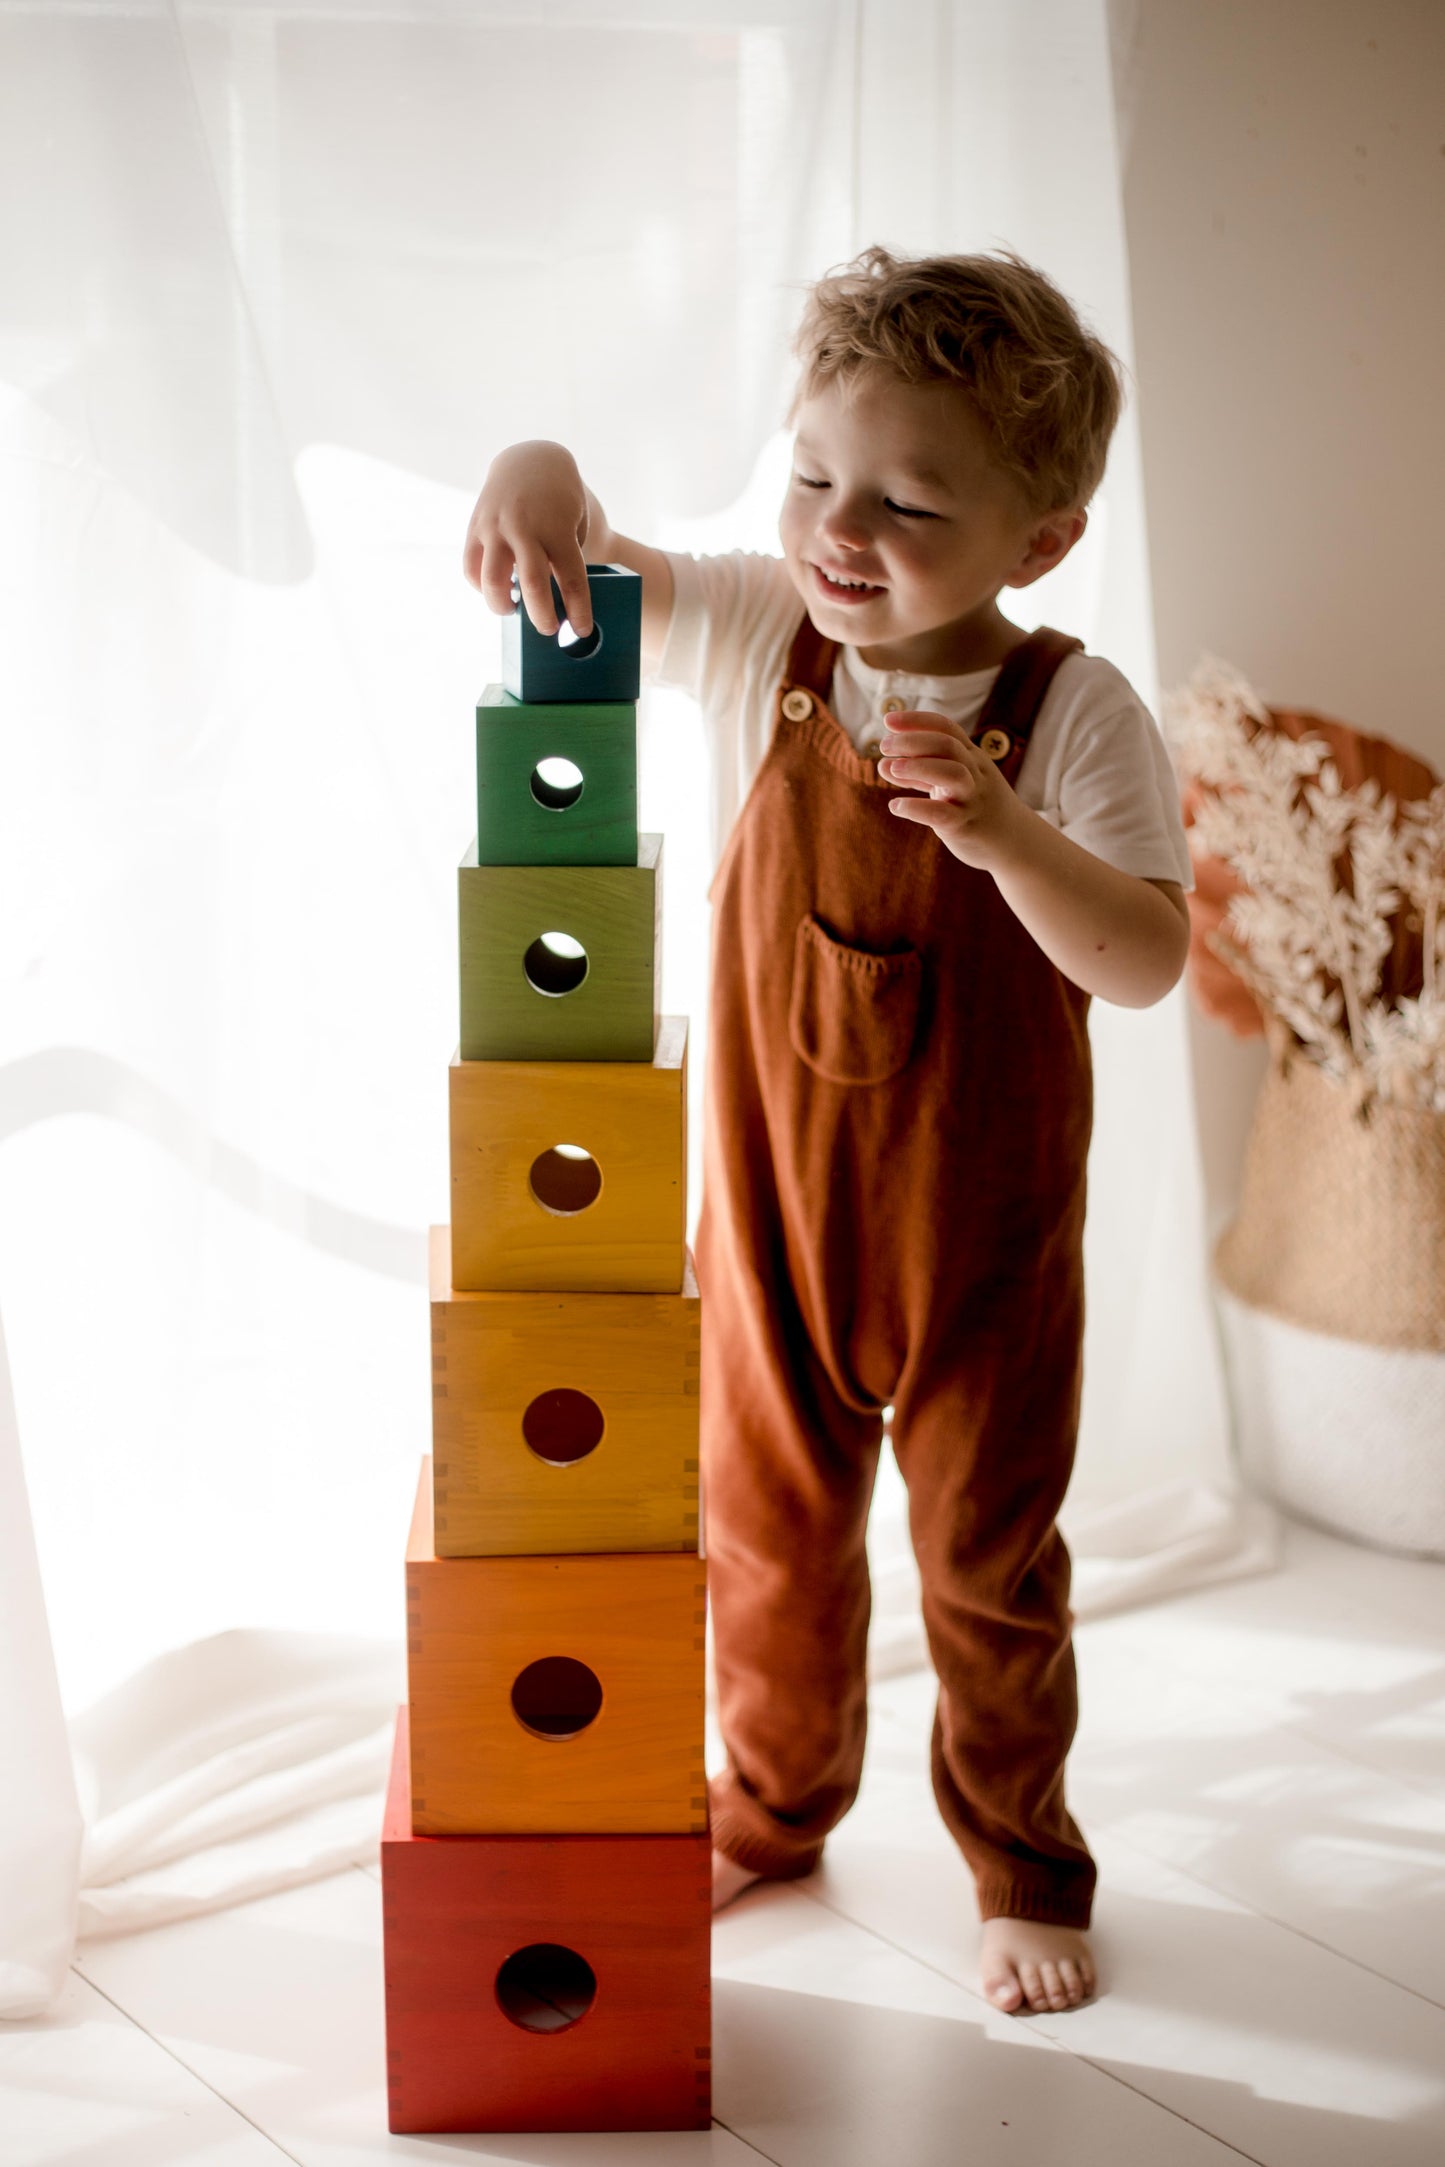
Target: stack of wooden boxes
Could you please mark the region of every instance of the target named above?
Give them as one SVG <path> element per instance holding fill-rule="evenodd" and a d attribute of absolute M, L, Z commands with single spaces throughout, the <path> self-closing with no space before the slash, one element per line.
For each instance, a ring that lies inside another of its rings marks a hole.
<path fill-rule="evenodd" d="M 705 1587 L 698 1518 L 699 1298 L 685 1246 L 687 1020 L 658 1015 L 661 837 L 637 834 L 636 740 L 641 580 L 621 567 L 589 566 L 596 633 L 569 646 L 538 634 L 522 609 L 504 623 L 504 688 L 488 688 L 477 713 L 478 840 L 459 872 L 461 1039 L 450 1073 L 451 1227 L 432 1230 L 433 1458 L 424 1463 L 406 1559 L 409 1706 L 400 1718 L 382 1850 L 390 2120 L 393 2131 L 701 2128 L 710 2120 L 710 1849 L 703 1759 Z"/>

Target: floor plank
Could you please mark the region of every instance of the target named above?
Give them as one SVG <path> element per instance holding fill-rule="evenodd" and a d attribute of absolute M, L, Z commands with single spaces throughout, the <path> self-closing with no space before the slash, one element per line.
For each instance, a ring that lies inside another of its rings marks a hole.
<path fill-rule="evenodd" d="M 1319 1744 L 1438 1797 L 1445 1789 L 1445 1566 L 1387 1557 L 1293 1524 L 1285 1528 L 1286 1569 L 1231 1586 L 1200 1590 L 1155 1606 L 1146 1615 L 1124 1613 L 1079 1627 L 1080 1663 L 1094 1669 L 1107 1651 L 1118 1646 L 1174 1676 L 1221 1689 Z"/>
<path fill-rule="evenodd" d="M 780 2167 L 876 2167 L 889 2160 L 920 2167 L 1062 2167 L 1235 2167 L 1239 2152 L 1051 2042 L 1045 2033 L 998 2013 L 945 1977 L 789 1887 L 753 1891 L 719 1917 L 715 1948 L 717 2112 Z"/>
<path fill-rule="evenodd" d="M 1004 2020 L 1047 2035 L 1071 2052 L 1271 2167 L 1422 2167 L 1445 2158 L 1445 2012 L 1106 1835 L 1093 1837 L 1102 1887 L 1092 1939 L 1103 1990 L 1095 2003 L 1061 2014 Z M 934 1809 L 921 1756 L 893 1726 L 877 1725 L 859 1803 L 830 1841 L 825 1868 L 800 1890 L 977 1994 L 978 1923 L 970 1881 Z"/>
<path fill-rule="evenodd" d="M 283 2167 L 284 2154 L 92 1986 L 72 1972 L 56 2005 L 45 2017 L 0 2023 L 0 2167 Z"/>
<path fill-rule="evenodd" d="M 1284 1575 L 1296 1583 L 1307 1601 L 1316 1589 L 1328 1589 L 1334 1603 L 1361 1603 L 1399 1622 L 1411 1622 L 1422 1644 L 1445 1648 L 1445 1560 L 1410 1557 L 1353 1542 L 1287 1517 L 1282 1523 Z"/>
<path fill-rule="evenodd" d="M 1209 1684 L 1156 1657 L 1146 1635 L 1095 1637 L 1080 1629 L 1081 1722 L 1066 1778 L 1071 1807 L 1091 1844 L 1110 1833 L 1210 1888 L 1445 2007 L 1445 1799 L 1382 1774 L 1338 1749 L 1294 1731 L 1270 1702 L 1227 1683 Z M 877 1723 L 899 1728 L 917 1756 L 924 1751 L 935 1690 L 932 1680 L 916 1673 L 880 1685 L 871 1702 Z"/>

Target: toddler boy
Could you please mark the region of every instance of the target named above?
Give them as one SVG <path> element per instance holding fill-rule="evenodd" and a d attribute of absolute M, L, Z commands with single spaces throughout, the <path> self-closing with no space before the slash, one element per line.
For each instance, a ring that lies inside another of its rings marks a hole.
<path fill-rule="evenodd" d="M 513 574 L 538 628 L 555 631 L 551 576 L 579 633 L 591 628 L 585 560 L 621 562 L 642 575 L 644 664 L 700 700 L 726 843 L 715 880 L 704 1181 L 696 1260 L 703 1301 L 703 1477 L 721 1728 L 729 1760 L 711 1796 L 718 1903 L 756 1879 L 806 1875 L 858 1790 L 866 1719 L 866 1522 L 886 1409 L 908 1503 L 939 1700 L 931 1746 L 935 1796 L 976 1881 L 984 1992 L 1002 2010 L 1063 2009 L 1096 1990 L 1087 1939 L 1096 1868 L 1064 1801 L 1063 1772 L 1077 1717 L 1067 1552 L 1056 1523 L 1073 1462 L 1081 1379 L 1085 1172 L 1091 1120 L 1089 997 L 1147 1007 L 1176 985 L 1187 953 L 1189 864 L 1171 766 L 1150 716 L 1120 672 L 1058 632 L 1022 633 L 996 603 L 1058 565 L 1081 536 L 1120 408 L 1121 370 L 1047 278 L 1010 253 L 901 261 L 878 247 L 813 287 L 800 330 L 795 462 L 779 524 L 783 556 L 672 556 L 614 533 L 562 446 L 524 443 L 494 460 L 469 526 L 464 569 L 496 612 L 508 611 Z"/>

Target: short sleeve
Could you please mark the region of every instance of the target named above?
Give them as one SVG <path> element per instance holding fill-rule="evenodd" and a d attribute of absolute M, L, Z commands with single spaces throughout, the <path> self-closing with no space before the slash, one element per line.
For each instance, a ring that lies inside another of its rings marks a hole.
<path fill-rule="evenodd" d="M 1062 663 L 1039 716 L 1025 776 L 1029 801 L 1066 836 L 1117 869 L 1142 879 L 1175 881 L 1188 891 L 1194 884 L 1176 777 L 1167 747 L 1152 715 L 1122 673 L 1105 659 L 1080 654 Z"/>
<path fill-rule="evenodd" d="M 773 695 L 804 608 L 781 558 L 744 552 L 702 557 L 668 552 L 674 583 L 674 600 L 668 635 L 653 682 L 683 691 L 698 701 L 712 774 L 718 832 L 726 835 L 766 748 L 771 726 Z"/>
<path fill-rule="evenodd" d="M 1062 832 L 1116 868 L 1140 878 L 1176 881 L 1187 890 L 1195 885 L 1173 767 L 1158 728 L 1142 705 L 1120 711 L 1093 726 L 1062 776 L 1059 807 Z"/>
<path fill-rule="evenodd" d="M 688 692 L 706 711 L 734 703 L 770 657 L 783 655 L 804 610 L 782 560 L 759 553 L 736 552 L 702 557 L 668 552 L 674 583 L 674 607 L 656 681 Z"/>

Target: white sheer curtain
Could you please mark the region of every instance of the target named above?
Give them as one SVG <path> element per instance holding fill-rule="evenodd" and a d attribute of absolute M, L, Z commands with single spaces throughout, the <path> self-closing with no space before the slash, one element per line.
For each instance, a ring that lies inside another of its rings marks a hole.
<path fill-rule="evenodd" d="M 455 1039 L 453 868 L 471 832 L 471 703 L 495 668 L 496 629 L 457 570 L 465 515 L 491 453 L 523 433 L 569 440 L 617 524 L 679 547 L 769 546 L 790 325 L 802 281 L 873 237 L 905 248 L 1015 246 L 1045 265 L 1121 352 L 1130 345 L 1103 0 L 712 0 L 705 6 L 327 0 L 315 6 L 2 0 L 0 54 L 0 1285 L 40 1569 L 33 1575 L 16 1436 L 0 1423 L 7 1659 L 0 1667 L 0 1852 L 52 1828 L 42 1918 L 0 1879 L 0 1990 L 11 2013 L 40 2002 L 64 1969 L 72 1926 L 111 1931 L 331 1868 L 374 1842 L 384 1729 L 399 1688 L 400 1551 L 429 1416 L 423 1230 L 447 1214 L 445 1070 Z M 1072 1519 L 1081 1610 L 1263 1562 L 1268 1536 L 1234 1496 L 1208 1306 L 1179 1005 L 1142 1017 L 1099 1012 L 1089 1403 Z M 1128 421 L 1086 541 L 1053 583 L 1021 598 L 1154 689 L 1136 436 Z M 644 822 L 668 833 L 665 1001 L 701 1017 L 707 818 L 695 718 L 659 698 L 644 719 Z M 875 1532 L 881 1664 L 918 1658 L 896 1493 L 884 1488 Z M 88 1831 L 80 1870 L 48 1661 L 42 1581 Z"/>

